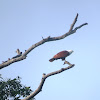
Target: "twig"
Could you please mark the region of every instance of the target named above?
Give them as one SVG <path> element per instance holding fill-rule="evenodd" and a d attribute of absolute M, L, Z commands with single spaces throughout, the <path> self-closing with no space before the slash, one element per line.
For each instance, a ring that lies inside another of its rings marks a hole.
<path fill-rule="evenodd" d="M 60 70 L 46 74 L 43 74 L 43 76 L 40 83 L 38 88 L 31 94 L 25 98 L 21 100 L 30 100 L 30 99 L 35 97 L 39 92 L 41 92 L 45 81 L 47 78 L 56 74 L 58 74 L 73 67 L 76 65 L 73 64 L 71 65 L 69 65 L 69 66 L 65 68 L 61 68 Z"/>

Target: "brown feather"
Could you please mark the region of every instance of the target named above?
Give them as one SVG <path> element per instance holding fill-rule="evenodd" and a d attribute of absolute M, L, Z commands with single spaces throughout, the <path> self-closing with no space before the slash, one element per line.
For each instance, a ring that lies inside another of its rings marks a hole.
<path fill-rule="evenodd" d="M 53 55 L 55 56 L 48 61 L 53 62 L 55 60 L 60 59 L 65 60 L 66 57 L 69 56 L 69 52 L 67 51 L 62 51 L 60 52 L 55 55 Z"/>
<path fill-rule="evenodd" d="M 52 58 L 48 61 L 52 62 L 56 59 Z"/>
<path fill-rule="evenodd" d="M 67 51 L 62 51 L 58 53 L 52 58 L 59 59 L 64 58 L 68 56 L 69 54 L 69 52 Z"/>

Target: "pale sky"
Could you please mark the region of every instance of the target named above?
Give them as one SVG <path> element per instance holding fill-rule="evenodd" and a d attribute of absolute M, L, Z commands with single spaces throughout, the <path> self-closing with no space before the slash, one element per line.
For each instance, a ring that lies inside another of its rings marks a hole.
<path fill-rule="evenodd" d="M 75 67 L 57 75 L 49 77 L 46 81 L 41 92 L 36 96 L 36 100 L 100 100 L 100 64 L 99 66 L 100 58 L 100 27 L 100 1 L 98 0 L 61 0 L 0 0 L 0 56 L 0 62 L 4 61 L 16 55 L 15 51 L 18 48 L 23 52 L 29 48 L 29 47 L 38 42 L 44 37 L 45 38 L 49 36 L 53 37 L 62 35 L 68 31 L 77 13 L 80 13 L 75 27 L 87 22 L 89 24 L 76 31 L 78 32 L 69 36 L 64 39 L 59 41 L 49 42 L 42 45 L 36 48 L 29 54 L 25 60 L 12 64 L 9 66 L 0 70 L 0 75 L 1 73 L 3 78 L 14 78 L 18 76 L 22 78 L 21 80 L 23 84 L 27 86 L 31 86 L 31 89 L 36 90 L 41 80 L 43 73 L 49 73 L 60 69 L 67 66 L 62 64 L 64 63 L 60 60 L 55 61 L 51 63 L 49 60 L 51 58 L 57 53 L 63 50 L 74 50 L 73 54 L 65 59 L 76 66 Z"/>

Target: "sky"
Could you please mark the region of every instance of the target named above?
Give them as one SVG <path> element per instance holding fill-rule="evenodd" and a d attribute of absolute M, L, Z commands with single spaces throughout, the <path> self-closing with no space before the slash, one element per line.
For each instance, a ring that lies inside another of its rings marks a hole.
<path fill-rule="evenodd" d="M 12 79 L 18 76 L 22 77 L 21 83 L 27 86 L 30 86 L 33 91 L 37 88 L 40 83 L 43 73 L 47 74 L 51 72 L 55 71 L 67 66 L 69 65 L 63 65 L 63 61 L 59 60 L 53 62 L 49 62 L 49 59 L 53 57 L 57 53 L 63 50 L 72 50 L 74 51 L 70 56 L 65 59 L 76 66 L 72 68 L 57 75 L 47 78 L 44 84 L 42 91 L 36 96 L 36 100 L 100 100 L 100 68 L 99 64 L 100 60 L 100 29 L 99 31 L 100 23 L 100 12 L 99 14 L 100 6 L 100 1 L 98 0 L 60 0 L 0 0 L 0 56 L 0 62 L 5 61 L 9 58 L 11 58 L 16 55 L 15 51 L 19 48 L 23 52 L 29 48 L 34 44 L 45 38 L 49 36 L 54 37 L 62 35 L 68 31 L 77 13 L 79 14 L 79 16 L 75 27 L 87 22 L 89 25 L 84 26 L 71 35 L 62 40 L 56 41 L 48 42 L 36 48 L 31 52 L 27 55 L 27 59 L 10 65 L 0 70 L 0 73 L 4 79 L 12 78 Z"/>

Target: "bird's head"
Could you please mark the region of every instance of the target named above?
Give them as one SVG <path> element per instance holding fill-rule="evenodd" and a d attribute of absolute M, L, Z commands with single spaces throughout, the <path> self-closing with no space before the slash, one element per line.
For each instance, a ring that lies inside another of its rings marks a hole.
<path fill-rule="evenodd" d="M 69 55 L 73 53 L 75 51 L 71 50 L 67 50 L 69 53 Z"/>

